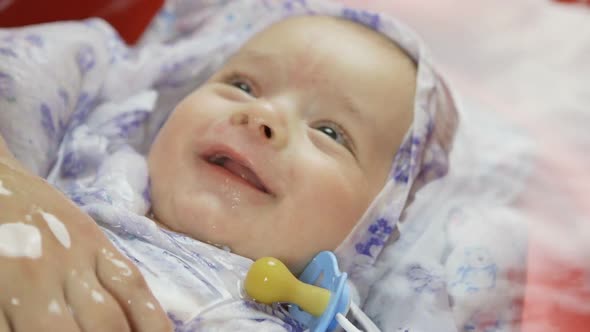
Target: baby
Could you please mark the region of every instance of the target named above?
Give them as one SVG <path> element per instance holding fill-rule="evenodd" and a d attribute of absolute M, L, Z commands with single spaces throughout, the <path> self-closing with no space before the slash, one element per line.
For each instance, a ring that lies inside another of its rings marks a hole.
<path fill-rule="evenodd" d="M 285 20 L 258 34 L 244 45 L 218 72 L 179 104 L 157 136 L 149 155 L 152 203 L 155 220 L 172 230 L 187 234 L 196 239 L 229 247 L 232 251 L 253 259 L 271 255 L 280 259 L 295 272 L 300 271 L 321 250 L 334 250 L 343 241 L 385 183 L 395 155 L 412 120 L 416 72 L 415 64 L 392 42 L 385 37 L 354 22 L 328 17 L 299 17 Z"/>
<path fill-rule="evenodd" d="M 391 176 L 405 183 L 412 182 L 391 164 L 402 164 L 407 153 L 413 156 L 417 138 L 402 146 L 416 117 L 414 109 L 418 74 L 415 61 L 386 36 L 353 21 L 329 16 L 301 16 L 285 19 L 264 29 L 246 42 L 218 71 L 177 105 L 155 138 L 147 159 L 150 181 L 151 209 L 148 216 L 164 230 L 128 230 L 129 223 L 108 221 L 110 213 L 91 207 L 84 210 L 100 222 L 108 224 L 105 231 L 110 240 L 138 266 L 157 298 L 179 330 L 216 328 L 233 329 L 301 329 L 279 306 L 258 316 L 247 316 L 253 325 L 239 323 L 245 310 L 260 312 L 267 310 L 250 302 L 244 307 L 241 299 L 243 292 L 232 288 L 238 285 L 252 259 L 268 256 L 279 258 L 297 275 L 319 251 L 337 249 L 353 237 L 355 228 Z M 75 307 L 69 320 L 53 321 L 50 313 L 45 321 L 86 330 L 102 327 L 100 322 L 124 313 L 129 322 L 126 328 L 119 325 L 114 329 L 158 330 L 164 327 L 156 318 L 145 318 L 146 308 L 160 312 L 156 302 L 147 294 L 137 295 L 123 285 L 143 285 L 141 278 L 121 280 L 136 274 L 109 245 L 100 239 L 90 250 L 97 259 L 98 292 L 90 294 L 119 308 L 118 312 L 106 315 L 91 301 L 81 301 L 85 286 L 70 292 L 81 295 L 60 297 L 53 309 Z M 22 219 L 23 212 L 37 222 L 53 212 L 67 227 L 73 245 L 88 246 L 86 232 L 98 237 L 95 231 L 68 220 L 68 214 L 85 219 L 71 207 L 54 209 L 44 202 L 45 196 L 18 195 L 19 187 L 44 186 L 26 175 L 19 163 L 4 149 L 0 177 L 6 190 L 17 194 L 0 196 L 2 219 Z M 14 304 L 13 298 L 4 300 L 6 325 L 16 331 L 25 331 L 38 325 L 26 320 L 26 309 Z M 166 282 L 184 285 L 197 292 L 189 295 L 193 312 L 176 313 L 173 307 L 181 301 Z M 167 277 L 174 265 L 199 270 L 190 274 Z M 367 248 L 357 245 L 355 250 L 369 258 L 372 241 Z M 17 270 L 13 263 L 0 258 L 4 270 Z M 391 225 L 380 218 L 378 225 L 391 235 Z M 232 254 L 184 237 L 230 249 Z M 3 283 L 1 289 L 22 289 L 19 285 Z M 204 275 L 198 265 L 209 265 L 211 275 Z M 145 304 L 141 309 L 131 304 L 131 298 Z M 44 254 L 58 251 L 55 246 L 44 248 Z M 64 274 L 74 274 L 75 269 L 63 266 Z M 29 204 L 37 205 L 37 210 L 30 212 Z M 74 260 L 82 262 L 86 259 L 80 254 Z M 404 206 L 405 196 L 396 200 Z M 125 229 L 126 235 L 117 234 L 119 229 Z M 226 307 L 222 310 L 212 310 L 221 305 Z M 148 225 L 144 220 L 135 225 Z"/>

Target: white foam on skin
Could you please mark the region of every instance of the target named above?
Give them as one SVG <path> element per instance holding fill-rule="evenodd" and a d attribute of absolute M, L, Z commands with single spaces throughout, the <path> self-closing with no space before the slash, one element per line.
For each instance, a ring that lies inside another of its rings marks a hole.
<path fill-rule="evenodd" d="M 66 227 L 57 217 L 52 214 L 42 211 L 40 213 L 46 222 L 50 229 L 53 234 L 58 240 L 65 248 L 69 249 L 71 245 L 71 241 L 69 233 Z"/>
<path fill-rule="evenodd" d="M 48 307 L 48 311 L 53 314 L 60 315 L 61 315 L 62 311 L 60 306 L 58 302 L 55 299 L 51 301 Z"/>
<path fill-rule="evenodd" d="M 109 258 L 112 263 L 116 266 L 122 270 L 121 273 L 124 276 L 130 276 L 132 275 L 132 271 L 131 270 L 123 261 L 112 258 Z"/>
<path fill-rule="evenodd" d="M 107 248 L 102 248 L 102 252 L 105 256 L 110 262 L 121 270 L 121 275 L 125 276 L 127 277 L 132 275 L 132 272 L 128 265 L 124 262 L 120 260 L 114 258 L 114 254 L 106 249 Z M 115 281 L 121 281 L 119 280 L 121 279 L 117 280 Z"/>
<path fill-rule="evenodd" d="M 1 179 L 0 182 L 0 195 L 3 195 L 8 196 L 12 195 L 12 192 L 3 186 L 3 183 Z"/>
<path fill-rule="evenodd" d="M 92 290 L 91 292 L 92 298 L 93 298 L 95 302 L 99 303 L 103 303 L 104 301 L 104 296 L 99 292 L 95 290 Z"/>
<path fill-rule="evenodd" d="M 8 257 L 24 257 L 34 259 L 41 257 L 42 253 L 42 245 L 41 233 L 37 227 L 20 222 L 8 223 L 0 225 L 0 255 Z"/>

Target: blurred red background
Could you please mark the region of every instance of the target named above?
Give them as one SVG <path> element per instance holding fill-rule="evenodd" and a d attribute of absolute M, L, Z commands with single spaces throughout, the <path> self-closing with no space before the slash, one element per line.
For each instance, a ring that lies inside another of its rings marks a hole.
<path fill-rule="evenodd" d="M 11 27 L 63 20 L 70 20 L 83 19 L 91 17 L 100 17 L 111 23 L 119 32 L 124 40 L 131 44 L 136 42 L 153 17 L 163 4 L 164 0 L 53 0 L 49 1 L 29 0 L 0 0 L 0 27 Z"/>

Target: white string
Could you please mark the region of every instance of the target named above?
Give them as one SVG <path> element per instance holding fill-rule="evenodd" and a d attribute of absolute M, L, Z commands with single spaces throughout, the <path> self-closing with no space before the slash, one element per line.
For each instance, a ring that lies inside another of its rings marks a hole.
<path fill-rule="evenodd" d="M 337 321 L 343 329 L 347 332 L 362 332 L 362 331 L 358 329 L 345 317 L 340 313 L 337 313 L 336 318 Z"/>
<path fill-rule="evenodd" d="M 353 315 L 359 322 L 366 331 L 367 332 L 381 332 L 380 330 L 368 316 L 352 301 L 351 300 L 350 308 Z"/>
<path fill-rule="evenodd" d="M 367 332 L 381 332 L 380 330 L 366 314 L 351 300 L 350 305 L 351 313 Z M 335 316 L 337 321 L 343 329 L 347 332 L 362 332 L 349 321 L 345 316 L 339 313 Z"/>

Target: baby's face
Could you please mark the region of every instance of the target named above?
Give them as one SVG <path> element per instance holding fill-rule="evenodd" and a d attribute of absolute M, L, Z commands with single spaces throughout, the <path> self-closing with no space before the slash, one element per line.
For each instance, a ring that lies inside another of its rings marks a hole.
<path fill-rule="evenodd" d="M 264 256 L 278 257 L 297 273 L 318 251 L 335 249 L 349 233 L 384 184 L 395 154 L 412 120 L 416 73 L 414 64 L 397 47 L 380 35 L 353 23 L 325 17 L 300 17 L 278 23 L 258 34 L 244 46 L 208 81 L 179 103 L 153 144 L 149 157 L 153 210 L 157 220 L 170 228 L 209 243 L 228 246 L 236 253 L 254 259 Z"/>

